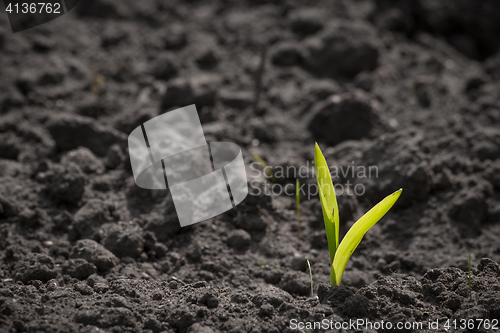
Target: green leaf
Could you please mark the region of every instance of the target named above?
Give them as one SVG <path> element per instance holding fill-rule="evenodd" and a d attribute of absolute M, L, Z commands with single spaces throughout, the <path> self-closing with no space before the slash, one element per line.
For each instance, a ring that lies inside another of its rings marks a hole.
<path fill-rule="evenodd" d="M 399 190 L 388 196 L 371 209 L 354 224 L 346 234 L 336 252 L 333 262 L 331 276 L 331 284 L 335 284 L 340 285 L 343 274 L 347 263 L 353 253 L 361 241 L 366 232 L 381 219 L 394 204 L 401 194 L 402 189 Z"/>
<path fill-rule="evenodd" d="M 325 159 L 317 143 L 315 145 L 315 170 L 324 220 L 330 255 L 330 264 L 332 264 L 339 244 L 339 214 L 335 192 L 329 168 Z"/>

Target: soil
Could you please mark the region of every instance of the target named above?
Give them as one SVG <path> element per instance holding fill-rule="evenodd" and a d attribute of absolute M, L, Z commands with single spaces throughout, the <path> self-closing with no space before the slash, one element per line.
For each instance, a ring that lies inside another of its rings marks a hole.
<path fill-rule="evenodd" d="M 366 0 L 302 1 L 158 1 L 83 0 L 72 12 L 40 26 L 13 35 L 6 14 L 0 16 L 0 332 L 297 332 L 293 323 L 329 321 L 339 323 L 365 318 L 374 323 L 421 322 L 425 326 L 391 329 L 387 327 L 335 327 L 330 331 L 383 332 L 435 332 L 456 331 L 490 332 L 500 315 L 500 104 L 499 4 L 494 1 Z M 134 184 L 127 148 L 127 135 L 136 127 L 156 115 L 193 103 L 197 106 L 207 141 L 231 141 L 242 147 L 251 193 L 236 209 L 192 226 L 181 229 L 169 191 L 141 189 Z M 313 190 L 314 141 L 319 143 L 330 165 L 340 170 L 333 180 L 345 190 L 339 197 L 341 237 L 363 213 L 387 195 L 402 187 L 404 192 L 395 207 L 367 233 L 347 265 L 341 286 L 329 286 L 329 256 L 319 200 Z M 298 243 L 295 196 L 296 174 L 283 172 L 304 166 L 299 178 L 304 187 L 301 202 L 301 235 Z M 255 151 L 275 172 L 276 183 L 267 177 L 251 155 Z M 282 186 L 294 193 L 268 194 Z M 319 332 L 327 329 L 301 326 L 301 331 Z M 311 288 L 306 259 L 311 265 L 314 292 Z M 357 171 L 376 167 L 369 177 Z M 472 320 L 472 326 L 463 326 L 462 320 Z M 492 325 L 478 326 L 482 318 Z"/>

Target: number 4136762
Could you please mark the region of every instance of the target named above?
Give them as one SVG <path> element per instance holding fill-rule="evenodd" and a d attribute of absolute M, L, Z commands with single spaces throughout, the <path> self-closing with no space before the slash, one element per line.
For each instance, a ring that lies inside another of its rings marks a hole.
<path fill-rule="evenodd" d="M 37 13 L 42 14 L 40 13 L 49 14 L 53 13 L 56 14 L 60 14 L 61 7 L 60 3 L 23 3 L 19 4 L 19 3 L 14 4 L 10 3 L 5 10 L 9 13 L 21 13 L 26 14 L 30 13 L 33 14 Z"/>
<path fill-rule="evenodd" d="M 448 319 L 444 324 L 443 328 L 446 330 L 452 329 L 453 330 L 459 329 L 466 330 L 464 329 L 474 330 L 482 328 L 488 330 L 499 330 L 499 323 L 498 319 L 491 319 L 493 320 L 485 319 L 456 319 L 452 320 Z"/>

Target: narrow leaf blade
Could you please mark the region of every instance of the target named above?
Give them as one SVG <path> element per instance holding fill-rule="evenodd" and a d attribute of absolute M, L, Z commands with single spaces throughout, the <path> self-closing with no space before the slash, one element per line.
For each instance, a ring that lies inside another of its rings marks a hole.
<path fill-rule="evenodd" d="M 385 215 L 398 199 L 403 189 L 401 189 L 388 196 L 376 205 L 364 215 L 352 226 L 343 239 L 336 252 L 332 267 L 331 282 L 340 285 L 341 280 L 347 263 L 353 253 L 361 241 L 367 231 Z"/>
<path fill-rule="evenodd" d="M 255 152 L 253 152 L 252 155 L 256 160 L 263 168 L 267 173 L 273 183 L 276 183 L 276 179 L 271 169 L 261 157 Z"/>
<path fill-rule="evenodd" d="M 329 248 L 330 256 L 330 263 L 332 263 L 338 247 L 339 227 L 339 215 L 335 191 L 328 165 L 317 143 L 315 144 L 315 169 L 320 198 Z"/>
<path fill-rule="evenodd" d="M 297 249 L 300 250 L 301 227 L 300 212 L 300 183 L 299 179 L 296 179 L 296 202 L 297 218 L 298 238 L 298 240 Z"/>

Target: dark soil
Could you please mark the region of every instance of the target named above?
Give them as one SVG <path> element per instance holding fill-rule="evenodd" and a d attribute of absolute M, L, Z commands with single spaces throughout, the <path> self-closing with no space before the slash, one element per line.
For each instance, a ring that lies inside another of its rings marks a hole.
<path fill-rule="evenodd" d="M 345 321 L 367 318 L 373 322 L 422 322 L 424 327 L 399 330 L 437 332 L 428 323 L 454 323 L 447 331 L 491 332 L 486 326 L 461 327 L 461 320 L 500 319 L 500 52 L 500 4 L 495 1 L 368 0 L 302 1 L 158 1 L 83 0 L 72 12 L 37 28 L 12 34 L 5 14 L 0 15 L 0 332 L 294 332 L 293 322 Z M 168 191 L 141 189 L 134 184 L 127 148 L 127 135 L 143 122 L 166 111 L 196 103 L 207 141 L 232 141 L 242 148 L 252 193 L 234 209 L 205 222 L 181 229 Z M 300 250 L 298 246 L 295 195 L 258 193 L 257 189 L 279 188 L 259 173 L 251 152 L 257 152 L 275 171 L 277 184 L 294 189 L 296 175 L 278 172 L 281 168 L 307 166 L 300 182 L 307 187 L 315 183 L 312 167 L 315 140 L 319 142 L 330 165 L 339 167 L 376 166 L 378 172 L 370 177 L 340 172 L 333 182 L 352 190 L 339 196 L 342 235 L 369 208 L 400 187 L 405 190 L 395 207 L 367 233 L 349 262 L 340 287 L 329 285 L 329 258 L 319 198 L 302 194 Z M 315 296 L 311 295 L 306 259 L 311 262 Z M 395 330 L 350 327 L 342 331 L 370 332 Z M 472 258 L 471 285 L 469 289 L 469 252 Z M 355 184 L 363 195 L 351 194 Z"/>

